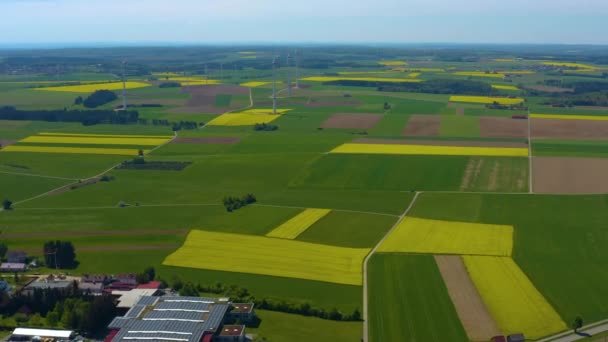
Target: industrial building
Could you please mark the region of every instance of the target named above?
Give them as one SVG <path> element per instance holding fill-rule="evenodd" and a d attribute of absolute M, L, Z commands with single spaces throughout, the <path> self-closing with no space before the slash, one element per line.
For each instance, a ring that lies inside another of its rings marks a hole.
<path fill-rule="evenodd" d="M 166 296 L 161 297 L 153 296 L 142 296 L 124 316 L 115 318 L 108 327 L 112 331 L 106 339 L 107 342 L 114 342 L 162 340 L 182 342 L 191 342 L 212 341 L 219 338 L 225 317 L 230 306 L 227 301 L 212 298 L 196 297 Z M 244 335 L 244 325 L 241 330 L 236 338 Z"/>

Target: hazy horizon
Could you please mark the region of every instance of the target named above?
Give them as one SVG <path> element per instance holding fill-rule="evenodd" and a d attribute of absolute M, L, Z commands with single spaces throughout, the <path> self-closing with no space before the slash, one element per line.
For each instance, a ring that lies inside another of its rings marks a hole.
<path fill-rule="evenodd" d="M 608 37 L 604 34 L 608 12 L 608 2 L 597 0 L 568 1 L 564 0 L 527 2 L 523 0 L 497 1 L 464 0 L 457 2 L 446 0 L 379 0 L 372 2 L 353 2 L 344 0 L 295 2 L 272 0 L 247 1 L 243 0 L 214 1 L 176 0 L 169 2 L 162 0 L 132 1 L 107 0 L 103 2 L 68 0 L 5 0 L 0 3 L 0 11 L 5 14 L 0 29 L 7 33 L 0 40 L 0 46 L 39 45 L 72 46 L 84 44 L 122 45 L 126 44 L 149 45 L 159 44 L 182 45 L 310 43 L 367 44 L 545 44 L 608 45 Z"/>

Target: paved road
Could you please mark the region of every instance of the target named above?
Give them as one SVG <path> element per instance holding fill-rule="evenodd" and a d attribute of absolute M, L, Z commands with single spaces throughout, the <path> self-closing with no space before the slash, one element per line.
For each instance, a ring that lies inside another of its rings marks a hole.
<path fill-rule="evenodd" d="M 588 339 L 588 337 L 583 336 L 575 334 L 571 331 L 564 333 L 560 334 L 537 341 L 538 342 L 571 342 Z M 585 334 L 588 334 L 592 336 L 600 333 L 608 331 L 608 319 L 588 326 L 581 329 L 579 331 Z"/>
<path fill-rule="evenodd" d="M 362 342 L 368 342 L 369 337 L 369 333 L 368 300 L 368 290 L 367 269 L 368 261 L 378 248 L 386 239 L 391 233 L 403 220 L 412 208 L 414 205 L 420 193 L 421 192 L 416 192 L 415 195 L 409 205 L 403 213 L 398 220 L 376 245 L 370 252 L 365 259 L 363 265 L 363 310 L 362 314 L 363 322 L 363 335 Z"/>

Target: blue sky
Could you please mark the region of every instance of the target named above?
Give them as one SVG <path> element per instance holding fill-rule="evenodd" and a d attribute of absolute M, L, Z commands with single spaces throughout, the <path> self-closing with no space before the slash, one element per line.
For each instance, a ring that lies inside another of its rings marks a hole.
<path fill-rule="evenodd" d="M 371 42 L 421 43 L 426 42 L 470 43 L 535 43 L 608 44 L 608 0 L 602 0 L 382 0 L 312 0 L 300 1 L 276 0 L 0 0 L 0 11 L 3 15 L 0 24 L 0 44 L 114 42 L 220 43 L 225 42 L 342 42 L 346 43 Z"/>

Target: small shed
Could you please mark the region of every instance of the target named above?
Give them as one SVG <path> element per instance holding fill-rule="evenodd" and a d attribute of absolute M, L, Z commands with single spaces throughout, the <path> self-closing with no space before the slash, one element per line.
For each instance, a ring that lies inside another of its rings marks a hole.
<path fill-rule="evenodd" d="M 219 342 L 219 341 L 226 342 L 241 342 L 245 340 L 245 325 L 224 325 L 221 330 L 219 334 L 215 340 Z"/>
<path fill-rule="evenodd" d="M 0 266 L 0 272 L 24 272 L 26 269 L 26 264 L 24 263 L 10 262 L 5 262 L 7 263 L 2 263 Z"/>

